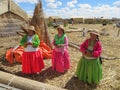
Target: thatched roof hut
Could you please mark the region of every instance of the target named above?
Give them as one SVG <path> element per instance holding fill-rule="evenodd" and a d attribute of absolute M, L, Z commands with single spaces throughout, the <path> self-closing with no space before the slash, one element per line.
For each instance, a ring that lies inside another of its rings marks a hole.
<path fill-rule="evenodd" d="M 58 19 L 63 19 L 58 16 L 49 16 L 50 21 L 51 20 Z"/>
<path fill-rule="evenodd" d="M 27 21 L 28 20 L 28 16 L 26 12 L 19 7 L 13 0 L 0 0 L 0 8 L 3 8 L 1 9 L 0 10 L 0 16 L 1 18 L 8 17 L 13 17 L 18 19 Z"/>
<path fill-rule="evenodd" d="M 62 23 L 63 21 L 63 19 L 61 17 L 57 16 L 49 16 L 48 21 L 54 23 Z"/>
<path fill-rule="evenodd" d="M 84 23 L 84 18 L 80 17 L 81 18 L 70 18 L 70 21 L 68 22 L 72 22 L 72 21 L 76 24 Z"/>
<path fill-rule="evenodd" d="M 1 7 L 0 12 L 0 37 L 9 36 L 11 36 L 16 35 L 16 31 L 21 30 L 21 29 L 20 27 L 27 24 L 28 20 L 28 16 L 26 12 L 21 9 L 15 2 L 12 1 L 14 0 L 0 0 L 0 9 Z"/>

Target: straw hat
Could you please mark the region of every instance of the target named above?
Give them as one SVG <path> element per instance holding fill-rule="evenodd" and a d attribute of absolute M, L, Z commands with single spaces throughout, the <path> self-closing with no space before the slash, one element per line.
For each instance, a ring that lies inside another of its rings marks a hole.
<path fill-rule="evenodd" d="M 59 25 L 58 27 L 57 25 L 57 29 L 63 29 L 64 31 L 64 27 L 61 25 Z"/>
<path fill-rule="evenodd" d="M 57 30 L 61 29 L 64 33 L 65 32 L 64 27 L 61 25 L 60 24 L 57 28 Z"/>
<path fill-rule="evenodd" d="M 35 32 L 36 32 L 34 26 L 28 26 L 27 30 L 31 30 Z"/>
<path fill-rule="evenodd" d="M 61 25 L 60 24 L 57 28 L 57 30 L 62 30 L 63 34 L 65 33 L 64 27 Z"/>
<path fill-rule="evenodd" d="M 94 34 L 99 36 L 100 35 L 98 31 L 99 30 L 90 30 L 89 33 Z"/>

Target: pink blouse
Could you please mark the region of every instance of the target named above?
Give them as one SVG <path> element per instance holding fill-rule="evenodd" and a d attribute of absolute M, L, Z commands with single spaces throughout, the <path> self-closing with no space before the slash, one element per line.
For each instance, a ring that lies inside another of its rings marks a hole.
<path fill-rule="evenodd" d="M 101 55 L 102 49 L 101 42 L 99 41 L 97 41 L 93 47 L 93 52 L 92 53 L 93 57 L 99 57 Z M 91 39 L 88 39 L 84 41 L 80 46 L 80 51 L 83 53 L 85 53 L 87 48 L 88 48 L 88 47 L 90 40 Z"/>

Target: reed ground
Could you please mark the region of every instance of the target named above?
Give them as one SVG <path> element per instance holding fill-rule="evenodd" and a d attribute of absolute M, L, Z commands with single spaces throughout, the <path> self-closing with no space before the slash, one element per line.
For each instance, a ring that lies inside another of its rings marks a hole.
<path fill-rule="evenodd" d="M 102 36 L 102 35 L 99 37 L 101 42 L 102 42 L 103 49 L 102 56 L 109 58 L 116 58 L 112 60 L 109 60 L 103 59 L 103 65 L 102 63 L 103 71 L 103 78 L 99 84 L 97 86 L 93 85 L 89 85 L 83 82 L 78 80 L 78 79 L 73 77 L 75 71 L 78 63 L 81 57 L 81 52 L 78 52 L 80 51 L 74 48 L 70 47 L 69 46 L 69 51 L 71 62 L 71 69 L 68 71 L 62 74 L 55 72 L 52 71 L 51 66 L 51 60 L 49 59 L 44 60 L 45 64 L 45 68 L 44 69 L 40 74 L 41 75 L 22 75 L 21 72 L 21 64 L 17 63 L 15 63 L 12 65 L 11 65 L 5 60 L 4 59 L 4 55 L 7 49 L 11 47 L 13 47 L 19 44 L 19 40 L 22 38 L 19 36 L 8 37 L 0 38 L 1 45 L 0 43 L 0 70 L 10 73 L 27 78 L 28 78 L 45 83 L 53 85 L 58 87 L 65 88 L 69 90 L 120 90 L 120 58 L 120 36 L 117 36 L 118 29 L 113 29 L 113 25 L 102 26 L 101 24 L 80 24 L 78 25 L 73 25 L 67 26 L 65 30 L 70 30 L 69 27 L 75 28 L 77 29 L 82 28 L 93 29 L 93 28 L 97 29 L 101 32 L 103 32 L 109 34 L 108 36 Z M 69 39 L 69 41 L 71 41 L 79 45 L 87 38 L 89 37 L 89 36 L 88 32 L 85 37 L 82 37 L 82 32 L 72 32 L 70 33 L 66 33 Z M 52 40 L 54 36 L 57 33 L 56 30 L 50 27 L 48 29 Z"/>

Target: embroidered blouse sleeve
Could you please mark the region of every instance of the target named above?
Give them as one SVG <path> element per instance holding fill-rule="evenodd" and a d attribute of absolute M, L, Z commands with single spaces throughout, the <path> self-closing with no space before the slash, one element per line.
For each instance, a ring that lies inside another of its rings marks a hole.
<path fill-rule="evenodd" d="M 100 56 L 102 51 L 102 47 L 100 42 L 98 42 L 95 48 L 95 49 L 92 53 L 93 56 L 95 57 L 99 57 Z"/>
<path fill-rule="evenodd" d="M 80 46 L 80 51 L 83 53 L 87 52 L 86 51 L 87 46 L 86 48 L 88 41 L 88 39 L 84 41 Z"/>
<path fill-rule="evenodd" d="M 35 36 L 32 43 L 33 43 L 33 47 L 38 47 L 40 44 L 40 40 L 38 36 L 39 35 L 35 35 Z"/>
<path fill-rule="evenodd" d="M 22 39 L 20 41 L 20 45 L 23 46 L 24 46 L 27 41 L 27 35 L 24 35 Z"/>

